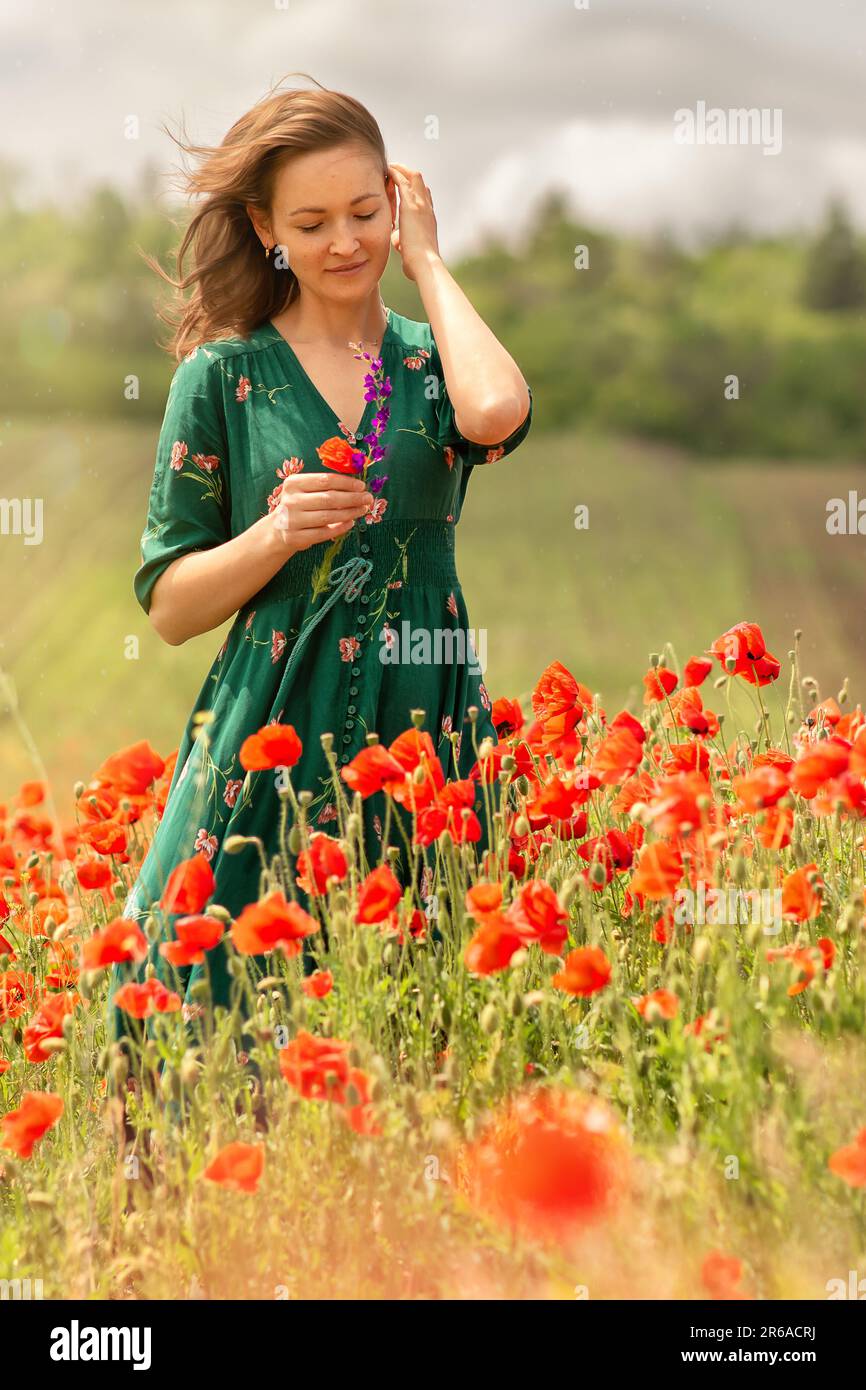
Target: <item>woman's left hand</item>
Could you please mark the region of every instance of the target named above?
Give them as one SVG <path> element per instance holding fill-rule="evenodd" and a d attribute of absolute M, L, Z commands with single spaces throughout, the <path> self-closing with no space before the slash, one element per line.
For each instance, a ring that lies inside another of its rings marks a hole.
<path fill-rule="evenodd" d="M 399 164 L 388 164 L 399 194 L 398 224 L 391 234 L 392 245 L 401 256 L 404 275 L 413 282 L 422 261 L 429 256 L 439 257 L 437 226 L 431 195 L 420 172 Z"/>

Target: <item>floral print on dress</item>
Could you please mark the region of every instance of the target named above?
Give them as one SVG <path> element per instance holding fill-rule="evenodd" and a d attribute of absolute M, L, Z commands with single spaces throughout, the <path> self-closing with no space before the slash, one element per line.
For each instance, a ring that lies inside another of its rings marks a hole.
<path fill-rule="evenodd" d="M 381 521 L 387 508 L 387 499 L 381 498 L 376 498 L 365 515 L 364 519 L 368 525 L 374 524 Z"/>
<path fill-rule="evenodd" d="M 286 635 L 282 632 L 277 630 L 273 630 L 271 642 L 271 659 L 274 664 L 279 660 L 285 650 L 287 643 Z"/>
<path fill-rule="evenodd" d="M 427 349 L 422 348 L 418 348 L 409 354 L 403 356 L 403 364 L 411 370 L 420 370 L 426 363 L 429 359 L 431 354 Z"/>
<path fill-rule="evenodd" d="M 212 860 L 218 848 L 218 841 L 215 835 L 209 834 L 205 828 L 200 828 L 196 835 L 193 847 L 195 852 L 203 852 L 209 861 Z"/>
<path fill-rule="evenodd" d="M 243 785 L 243 779 L 232 779 L 227 781 L 223 795 L 223 800 L 228 807 L 234 807 Z"/>
<path fill-rule="evenodd" d="M 339 649 L 342 662 L 351 662 L 360 650 L 360 644 L 354 636 L 339 638 Z"/>
<path fill-rule="evenodd" d="M 189 456 L 189 446 L 184 440 L 176 440 L 171 446 L 169 466 L 175 473 L 178 480 L 188 478 L 205 483 L 204 497 L 209 498 L 221 506 L 223 499 L 222 480 L 218 473 L 221 461 L 217 455 L 207 455 L 200 452 L 192 454 L 191 461 L 199 469 L 198 474 L 185 468 L 185 464 Z"/>

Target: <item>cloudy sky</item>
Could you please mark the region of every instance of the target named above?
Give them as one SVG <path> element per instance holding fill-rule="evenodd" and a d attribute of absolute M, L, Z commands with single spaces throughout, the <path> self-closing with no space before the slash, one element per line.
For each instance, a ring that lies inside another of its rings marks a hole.
<path fill-rule="evenodd" d="M 169 171 L 177 153 L 159 125 L 184 123 L 192 138 L 216 143 L 236 117 L 286 73 L 302 71 L 365 102 L 380 123 L 390 158 L 421 169 L 434 193 L 444 255 L 470 250 L 488 226 L 507 239 L 518 236 L 538 197 L 556 185 L 590 221 L 633 232 L 665 228 L 690 242 L 735 222 L 763 230 L 813 227 L 831 195 L 843 194 L 857 223 L 866 228 L 866 110 L 862 100 L 866 38 L 866 0 L 435 0 L 77 0 L 73 5 L 37 0 L 0 0 L 0 162 L 19 169 L 19 197 L 74 202 L 86 186 L 107 179 L 128 187 L 147 163 Z M 781 112 L 781 151 L 766 155 L 760 143 L 680 144 L 674 137 L 676 110 L 751 107 Z M 124 121 L 133 114 L 141 124 L 138 140 L 124 138 Z M 430 115 L 438 119 L 438 140 L 426 138 Z"/>

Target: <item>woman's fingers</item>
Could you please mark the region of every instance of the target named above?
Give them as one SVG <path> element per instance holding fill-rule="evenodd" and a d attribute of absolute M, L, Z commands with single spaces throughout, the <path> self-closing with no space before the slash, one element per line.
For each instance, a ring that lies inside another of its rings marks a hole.
<path fill-rule="evenodd" d="M 353 509 L 349 515 L 345 512 L 336 513 L 328 508 L 309 510 L 297 509 L 294 513 L 293 521 L 290 521 L 290 526 L 299 532 L 310 529 L 319 529 L 330 524 L 346 524 L 351 525 L 357 517 L 363 515 L 368 508 Z"/>

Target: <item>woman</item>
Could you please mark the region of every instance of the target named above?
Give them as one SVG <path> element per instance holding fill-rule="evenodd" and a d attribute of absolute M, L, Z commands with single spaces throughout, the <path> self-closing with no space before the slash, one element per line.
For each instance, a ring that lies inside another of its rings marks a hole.
<path fill-rule="evenodd" d="M 344 812 L 334 782 L 348 782 L 371 733 L 386 747 L 412 727 L 412 711 L 421 710 L 445 778 L 467 781 L 481 738 L 495 736 L 454 562 L 454 536 L 470 471 L 515 449 L 530 429 L 532 397 L 516 364 L 471 306 L 440 258 L 432 199 L 420 173 L 387 161 L 380 130 L 367 110 L 349 96 L 319 88 L 272 94 L 237 121 L 218 148 L 204 151 L 189 186 L 204 199 L 180 245 L 178 269 L 190 251 L 194 267 L 175 282 L 180 306 L 171 347 L 177 360 L 161 432 L 134 592 L 161 637 L 173 646 L 237 616 L 205 679 L 181 740 L 165 808 L 123 915 L 142 919 L 161 897 L 171 870 L 199 853 L 208 859 L 216 884 L 211 898 L 234 916 L 273 887 L 305 900 L 290 872 L 283 811 L 286 766 L 295 792 L 308 791 L 307 822 L 313 829 L 341 835 Z M 378 286 L 393 246 L 419 291 L 429 322 L 417 322 L 384 308 Z M 205 970 L 214 1003 L 228 1000 L 227 958 L 218 946 L 203 965 L 179 965 L 187 1019 L 202 1010 L 195 984 Z M 381 791 L 364 798 L 363 844 L 369 868 L 383 860 L 383 837 L 403 846 L 397 873 L 410 868 L 403 836 L 383 836 L 386 798 Z M 111 988 L 144 975 L 149 963 L 175 989 L 179 981 L 155 942 L 139 967 L 116 966 Z M 114 1036 L 127 1032 L 126 1016 L 113 1008 Z M 305 970 L 314 969 L 314 946 L 306 939 Z M 412 731 L 396 751 L 412 757 Z M 179 913 L 164 911 L 167 938 Z M 486 832 L 480 794 L 473 805 Z"/>

